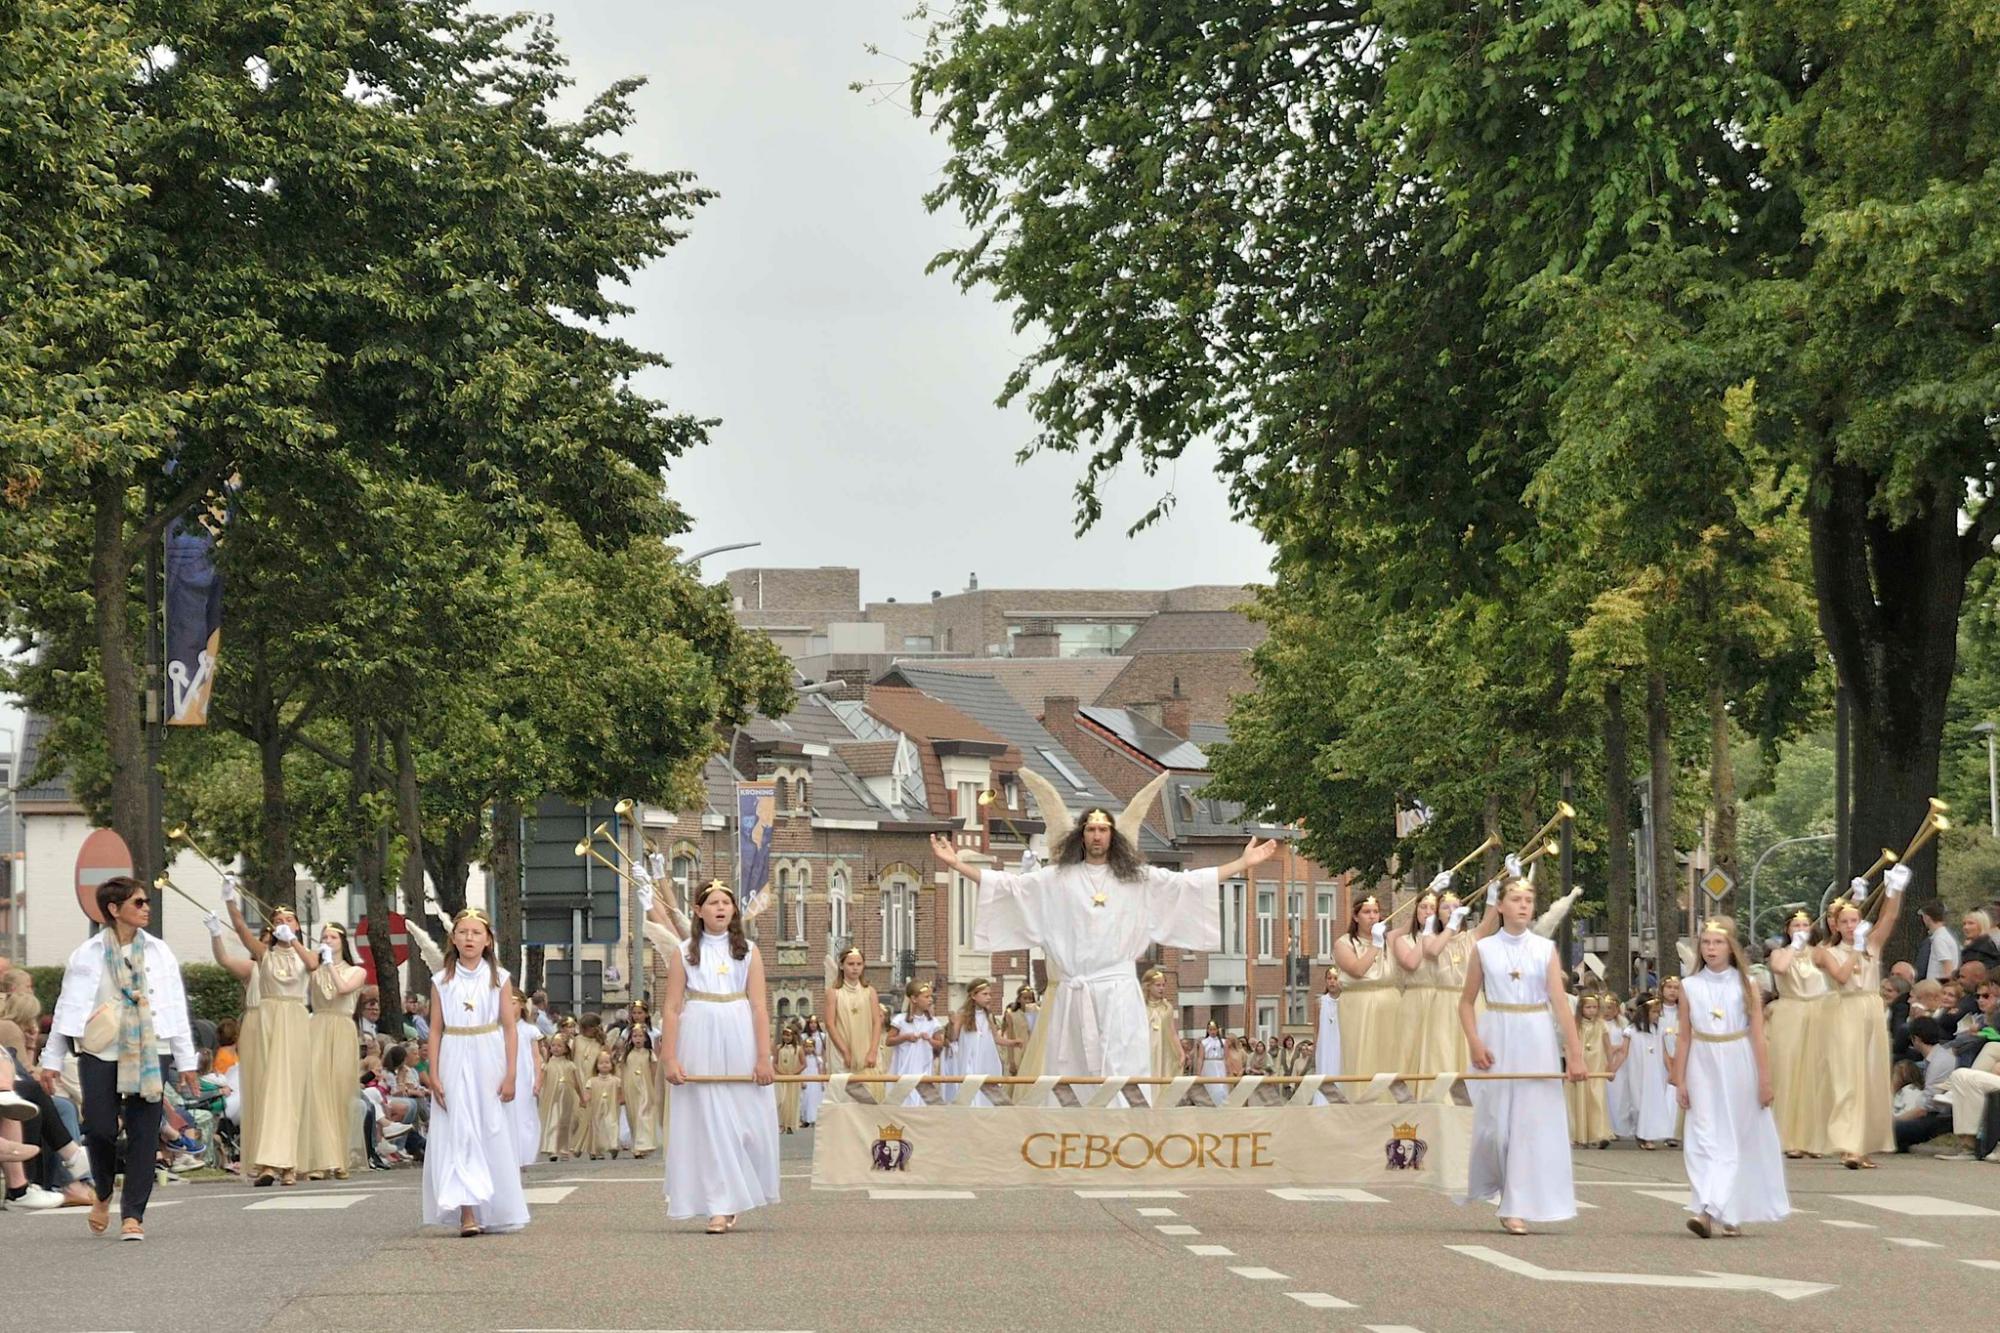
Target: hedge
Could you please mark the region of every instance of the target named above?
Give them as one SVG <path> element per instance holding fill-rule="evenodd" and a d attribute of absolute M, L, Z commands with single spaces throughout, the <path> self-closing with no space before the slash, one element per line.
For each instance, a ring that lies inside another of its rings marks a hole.
<path fill-rule="evenodd" d="M 224 968 L 212 963 L 182 964 L 181 971 L 192 1017 L 205 1018 L 212 1022 L 241 1015 L 243 985 Z M 64 968 L 59 967 L 32 967 L 27 969 L 45 1017 L 52 1014 L 58 997 Z"/>

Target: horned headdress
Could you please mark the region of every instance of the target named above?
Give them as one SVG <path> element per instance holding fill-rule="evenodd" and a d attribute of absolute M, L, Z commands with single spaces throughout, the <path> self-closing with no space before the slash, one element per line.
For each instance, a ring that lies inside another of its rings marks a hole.
<path fill-rule="evenodd" d="M 1074 823 L 1061 795 L 1050 781 L 1025 766 L 1016 775 L 1033 797 L 1042 816 L 1050 854 L 1069 835 Z M 1171 774 L 1163 772 L 1142 788 L 1113 820 L 1115 829 L 1136 850 L 1139 845 L 1141 827 Z"/>

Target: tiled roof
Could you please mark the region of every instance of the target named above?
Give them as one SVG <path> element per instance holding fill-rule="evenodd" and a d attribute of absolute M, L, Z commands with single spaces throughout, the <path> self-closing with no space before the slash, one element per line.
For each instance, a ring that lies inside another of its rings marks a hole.
<path fill-rule="evenodd" d="M 901 746 L 895 741 L 855 741 L 836 745 L 833 750 L 856 776 L 864 779 L 893 776 L 897 754 Z"/>
<path fill-rule="evenodd" d="M 1238 611 L 1170 611 L 1158 613 L 1146 620 L 1120 650 L 1122 655 L 1129 657 L 1147 653 L 1216 650 L 1248 650 L 1261 646 L 1268 634 L 1266 627 Z"/>
<path fill-rule="evenodd" d="M 1205 749 L 1217 745 L 1227 744 L 1230 739 L 1229 730 L 1227 725 L 1196 722 L 1189 726 L 1189 739 Z"/>
<path fill-rule="evenodd" d="M 1056 658 L 922 659 L 918 664 L 927 669 L 959 672 L 992 677 L 1032 716 L 1040 718 L 1046 698 L 1074 697 L 1082 704 L 1093 704 L 1128 664 L 1121 656 Z"/>
<path fill-rule="evenodd" d="M 1205 797 L 1202 793 L 1209 780 L 1204 776 L 1170 777 L 1161 795 L 1161 805 L 1166 814 L 1171 835 L 1174 839 L 1212 837 L 1241 838 L 1247 832 L 1241 803 Z"/>
<path fill-rule="evenodd" d="M 1208 766 L 1206 757 L 1197 745 L 1138 713 L 1125 709 L 1085 707 L 1079 710 L 1080 715 L 1163 768 L 1204 771 Z"/>
<path fill-rule="evenodd" d="M 911 738 L 917 744 L 930 809 L 941 813 L 951 810 L 951 802 L 935 743 L 945 741 L 968 741 L 1007 747 L 1004 753 L 993 760 L 994 768 L 1008 770 L 1019 767 L 1021 754 L 1007 740 L 955 708 L 914 688 L 878 687 L 870 691 L 865 705 L 871 714 Z"/>
<path fill-rule="evenodd" d="M 21 786 L 17 791 L 17 800 L 23 805 L 34 803 L 73 804 L 75 797 L 66 772 L 60 769 L 37 776 L 36 769 L 40 763 L 48 735 L 52 728 L 52 720 L 44 715 L 29 713 L 26 718 L 20 756 L 20 769 L 17 781 L 32 784 Z"/>

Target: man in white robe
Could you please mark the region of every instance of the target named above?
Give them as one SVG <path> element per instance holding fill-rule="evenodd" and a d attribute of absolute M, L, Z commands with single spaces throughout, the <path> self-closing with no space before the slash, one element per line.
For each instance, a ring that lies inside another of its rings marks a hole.
<path fill-rule="evenodd" d="M 1041 1021 L 1048 1028 L 1045 1073 L 1057 1075 L 1149 1077 L 1151 1070 L 1149 1018 L 1134 963 L 1154 944 L 1213 952 L 1222 945 L 1218 884 L 1272 858 L 1279 844 L 1251 839 L 1241 856 L 1221 867 L 1179 873 L 1144 864 L 1109 812 L 1094 808 L 1061 841 L 1050 863 L 1023 875 L 967 864 L 949 837 L 933 836 L 932 849 L 936 859 L 980 885 L 973 948 L 982 952 L 1041 947 L 1049 962 L 1052 982 Z"/>

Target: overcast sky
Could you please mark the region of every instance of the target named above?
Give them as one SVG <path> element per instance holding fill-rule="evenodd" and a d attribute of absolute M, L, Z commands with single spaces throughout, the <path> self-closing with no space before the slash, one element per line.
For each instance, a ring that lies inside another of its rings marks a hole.
<path fill-rule="evenodd" d="M 849 565 L 861 568 L 864 596 L 914 598 L 961 588 L 974 570 L 984 586 L 1155 586 L 1263 580 L 1268 556 L 1255 532 L 1232 521 L 1211 452 L 1150 480 L 1131 467 L 1111 491 L 1104 527 L 1079 541 L 1070 532 L 1076 459 L 1051 455 L 1019 467 L 1013 454 L 1032 432 L 1025 411 L 992 406 L 1004 378 L 1028 345 L 1013 336 L 1006 310 L 923 269 L 959 232 L 954 218 L 926 214 L 920 196 L 935 179 L 944 148 L 908 110 L 907 96 L 850 92 L 854 81 L 894 82 L 921 44 L 907 0 L 570 0 L 528 6 L 551 14 L 583 91 L 632 75 L 647 77 L 628 148 L 643 165 L 691 170 L 721 197 L 696 214 L 689 239 L 634 284 L 628 335 L 675 363 L 647 387 L 678 409 L 722 419 L 711 446 L 673 469 L 669 489 L 696 519 L 687 549 L 758 539 L 762 548 L 718 557 L 705 567 L 711 578 L 738 565 Z M 1179 502 L 1166 525 L 1130 541 L 1123 529 L 1169 486 Z"/>
<path fill-rule="evenodd" d="M 722 420 L 710 444 L 675 467 L 668 486 L 694 519 L 686 550 L 755 539 L 762 547 L 709 560 L 710 578 L 741 565 L 855 565 L 867 600 L 957 591 L 976 570 L 983 586 L 1161 587 L 1264 579 L 1268 553 L 1254 531 L 1232 520 L 1211 452 L 1149 480 L 1132 467 L 1108 491 L 1106 522 L 1082 540 L 1071 535 L 1076 459 L 1052 455 L 1018 466 L 1013 456 L 1032 431 L 1025 411 L 992 406 L 1004 378 L 1030 344 L 1012 335 L 1006 310 L 923 268 L 959 235 L 954 217 L 927 215 L 920 196 L 934 182 L 944 151 L 899 93 L 856 94 L 852 82 L 894 82 L 922 39 L 905 17 L 911 0 L 562 0 L 527 7 L 552 14 L 583 97 L 622 77 L 646 77 L 627 148 L 643 166 L 691 170 L 721 196 L 694 216 L 690 238 L 634 283 L 624 334 L 675 363 L 644 386 L 676 409 Z M 1172 518 L 1132 540 L 1123 528 L 1166 489 L 1179 500 Z M 0 728 L 19 725 L 8 701 L 0 697 Z"/>

